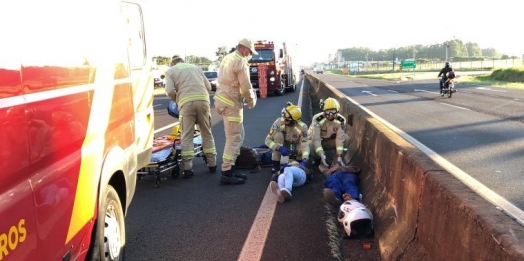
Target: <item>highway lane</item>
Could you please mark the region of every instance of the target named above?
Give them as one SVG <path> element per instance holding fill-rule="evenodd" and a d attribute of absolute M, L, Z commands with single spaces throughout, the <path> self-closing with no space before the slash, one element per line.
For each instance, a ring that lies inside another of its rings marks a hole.
<path fill-rule="evenodd" d="M 126 218 L 127 238 L 126 260 L 132 260 L 310 260 L 332 260 L 332 248 L 325 222 L 334 215 L 322 200 L 323 179 L 318 172 L 312 183 L 293 190 L 293 200 L 280 205 L 268 190 L 268 186 L 271 174 L 270 168 L 265 168 L 259 173 L 247 173 L 248 179 L 244 185 L 230 186 L 219 185 L 220 173 L 210 174 L 201 158 L 194 158 L 195 176 L 188 180 L 180 179 L 174 180 L 169 178 L 163 181 L 160 188 L 154 188 L 152 176 L 138 182 L 137 191 Z M 244 111 L 244 123 L 246 131 L 245 145 L 253 146 L 262 144 L 272 123 L 280 114 L 287 101 L 298 102 L 300 91 L 288 93 L 282 96 L 271 96 L 266 99 L 259 99 L 255 109 Z M 167 99 L 159 95 L 155 100 L 155 124 L 158 131 L 157 136 L 169 133 L 170 129 L 161 130 L 175 120 L 166 114 Z M 222 120 L 212 108 L 213 130 L 220 164 L 225 139 Z M 311 120 L 309 108 L 309 97 L 307 90 L 303 95 L 303 107 L 304 121 L 309 124 Z M 378 249 L 373 252 L 377 255 Z"/>
<path fill-rule="evenodd" d="M 522 159 L 524 152 L 524 91 L 520 90 L 457 84 L 458 92 L 451 98 L 441 97 L 438 92 L 438 79 L 402 82 L 366 79 L 332 75 L 316 75 L 321 79 L 329 83 L 358 103 L 407 134 L 450 162 L 461 170 L 499 195 L 520 210 L 524 209 L 524 163 Z M 497 196 L 482 189 L 491 199 Z"/>

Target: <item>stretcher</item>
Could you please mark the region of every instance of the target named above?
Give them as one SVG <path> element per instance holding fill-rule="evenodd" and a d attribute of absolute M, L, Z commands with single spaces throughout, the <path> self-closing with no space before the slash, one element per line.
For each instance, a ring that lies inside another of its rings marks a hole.
<path fill-rule="evenodd" d="M 149 163 L 145 167 L 140 169 L 137 173 L 139 179 L 143 179 L 147 175 L 155 175 L 155 187 L 159 187 L 162 179 L 166 179 L 162 175 L 168 172 L 173 179 L 177 179 L 183 170 L 181 151 L 182 143 L 179 135 L 166 135 L 155 139 L 154 138 L 151 158 Z M 194 151 L 194 157 L 203 157 L 205 162 L 205 157 L 203 153 L 202 144 L 202 139 L 199 130 L 195 130 L 193 141 Z"/>

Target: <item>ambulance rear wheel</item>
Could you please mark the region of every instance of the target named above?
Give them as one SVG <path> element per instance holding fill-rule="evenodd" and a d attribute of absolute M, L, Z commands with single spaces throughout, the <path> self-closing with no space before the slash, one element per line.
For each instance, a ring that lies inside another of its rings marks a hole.
<path fill-rule="evenodd" d="M 103 192 L 100 207 L 99 207 L 97 220 L 94 228 L 91 247 L 89 251 L 87 260 L 96 261 L 120 261 L 124 260 L 125 251 L 124 247 L 125 241 L 125 231 L 124 214 L 121 202 L 117 192 L 111 185 L 107 185 Z"/>

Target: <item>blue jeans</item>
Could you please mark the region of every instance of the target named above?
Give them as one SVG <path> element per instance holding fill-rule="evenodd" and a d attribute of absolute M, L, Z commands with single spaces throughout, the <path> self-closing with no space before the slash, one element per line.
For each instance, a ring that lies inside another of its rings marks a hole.
<path fill-rule="evenodd" d="M 359 186 L 360 181 L 359 176 L 353 173 L 344 171 L 338 171 L 327 177 L 325 183 L 325 187 L 331 189 L 335 194 L 337 198 L 340 202 L 344 202 L 342 195 L 346 193 L 351 195 L 354 199 L 358 200 L 360 195 Z"/>
<path fill-rule="evenodd" d="M 290 166 L 292 167 L 288 167 L 284 168 L 283 173 L 281 173 L 278 177 L 278 184 L 280 189 L 286 188 L 287 189 L 291 192 L 293 187 L 298 187 L 304 185 L 306 181 L 306 176 L 305 171 L 298 167 Z"/>

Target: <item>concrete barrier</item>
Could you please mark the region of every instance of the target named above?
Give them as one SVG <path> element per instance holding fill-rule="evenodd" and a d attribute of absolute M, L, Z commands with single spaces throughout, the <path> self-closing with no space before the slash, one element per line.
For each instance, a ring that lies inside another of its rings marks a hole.
<path fill-rule="evenodd" d="M 352 102 L 343 94 L 328 84 L 321 81 L 313 75 L 307 74 L 306 79 L 314 89 L 318 98 L 332 97 L 340 101 L 341 108 L 340 113 L 348 120 L 346 131 L 352 139 L 349 151 L 345 156 L 345 161 L 362 168 L 361 178 L 364 202 L 372 211 L 374 215 L 375 232 L 383 260 L 429 261 L 452 260 L 464 261 L 493 260 L 499 261 L 524 260 L 524 228 L 518 223 L 477 194 L 433 161 L 426 155 Z"/>

